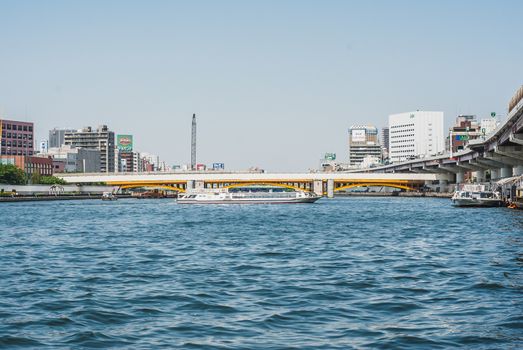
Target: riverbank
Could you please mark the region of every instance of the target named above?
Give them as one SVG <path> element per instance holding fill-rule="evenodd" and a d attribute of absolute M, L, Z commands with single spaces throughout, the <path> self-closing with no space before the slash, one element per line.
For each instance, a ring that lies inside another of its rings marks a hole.
<path fill-rule="evenodd" d="M 102 194 L 62 194 L 60 195 L 35 195 L 31 196 L 27 195 L 9 196 L 0 196 L 0 202 L 15 202 L 38 201 L 45 201 L 68 200 L 81 200 L 96 199 L 101 200 Z M 117 195 L 118 198 L 131 198 L 131 195 L 124 194 L 126 195 Z"/>
<path fill-rule="evenodd" d="M 451 198 L 453 194 L 451 193 L 427 192 L 346 192 L 344 193 L 336 193 L 334 197 L 415 197 L 444 198 Z"/>

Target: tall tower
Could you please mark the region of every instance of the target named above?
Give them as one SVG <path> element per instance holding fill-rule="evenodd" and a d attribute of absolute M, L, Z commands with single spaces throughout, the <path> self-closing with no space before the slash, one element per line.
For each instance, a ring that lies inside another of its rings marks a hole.
<path fill-rule="evenodd" d="M 194 113 L 192 119 L 192 124 L 191 143 L 191 170 L 195 170 L 196 168 L 196 117 Z"/>

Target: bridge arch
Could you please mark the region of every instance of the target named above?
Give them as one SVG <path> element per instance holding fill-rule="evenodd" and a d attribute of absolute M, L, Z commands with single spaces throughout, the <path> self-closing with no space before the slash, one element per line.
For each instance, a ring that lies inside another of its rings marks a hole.
<path fill-rule="evenodd" d="M 161 189 L 179 192 L 185 192 L 186 190 L 180 187 L 171 186 L 167 185 L 143 184 L 128 184 L 119 186 L 121 190 L 122 189 L 143 188 L 150 188 Z"/>
<path fill-rule="evenodd" d="M 415 189 L 411 187 L 404 184 L 390 183 L 355 183 L 346 185 L 334 188 L 335 193 L 337 191 L 358 187 L 387 187 L 401 189 L 409 191 L 414 191 Z"/>

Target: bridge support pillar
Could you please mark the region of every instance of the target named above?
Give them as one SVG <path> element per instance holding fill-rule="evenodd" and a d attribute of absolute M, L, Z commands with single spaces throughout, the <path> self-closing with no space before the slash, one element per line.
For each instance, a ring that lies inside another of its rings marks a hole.
<path fill-rule="evenodd" d="M 446 180 L 439 180 L 439 191 L 442 192 L 449 192 L 448 183 L 448 181 Z"/>
<path fill-rule="evenodd" d="M 456 184 L 460 184 L 464 183 L 465 172 L 463 170 L 459 170 L 456 174 Z"/>
<path fill-rule="evenodd" d="M 523 165 L 520 165 L 513 167 L 513 176 L 518 176 L 523 175 Z"/>
<path fill-rule="evenodd" d="M 511 177 L 512 175 L 512 167 L 502 167 L 500 173 L 500 177 L 503 178 Z"/>
<path fill-rule="evenodd" d="M 498 168 L 493 168 L 495 169 L 490 169 L 491 179 L 492 180 L 496 180 L 500 178 L 500 169 Z"/>
<path fill-rule="evenodd" d="M 313 189 L 314 193 L 320 196 L 323 196 L 323 181 L 321 180 L 314 180 L 313 185 Z"/>
<path fill-rule="evenodd" d="M 327 182 L 327 197 L 329 198 L 333 198 L 334 196 L 334 180 L 332 179 L 328 179 Z"/>
<path fill-rule="evenodd" d="M 485 172 L 485 170 L 478 170 L 474 172 L 473 173 L 473 177 L 475 177 L 477 183 L 481 183 L 486 181 Z"/>

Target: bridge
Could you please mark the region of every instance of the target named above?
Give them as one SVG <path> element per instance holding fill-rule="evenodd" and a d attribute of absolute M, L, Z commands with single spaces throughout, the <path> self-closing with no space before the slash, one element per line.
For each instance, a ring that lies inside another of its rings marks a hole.
<path fill-rule="evenodd" d="M 397 173 L 377 174 L 361 173 L 281 173 L 227 172 L 209 171 L 207 172 L 162 172 L 140 173 L 66 173 L 57 175 L 68 183 L 77 184 L 84 184 L 103 183 L 123 189 L 154 187 L 180 192 L 184 192 L 190 189 L 230 188 L 257 185 L 267 185 L 305 191 L 311 191 L 321 195 L 333 196 L 335 192 L 355 187 L 368 186 L 391 187 L 408 191 L 417 190 L 429 183 L 437 181 L 449 181 L 448 174 L 419 174 L 411 173 L 407 174 Z"/>

